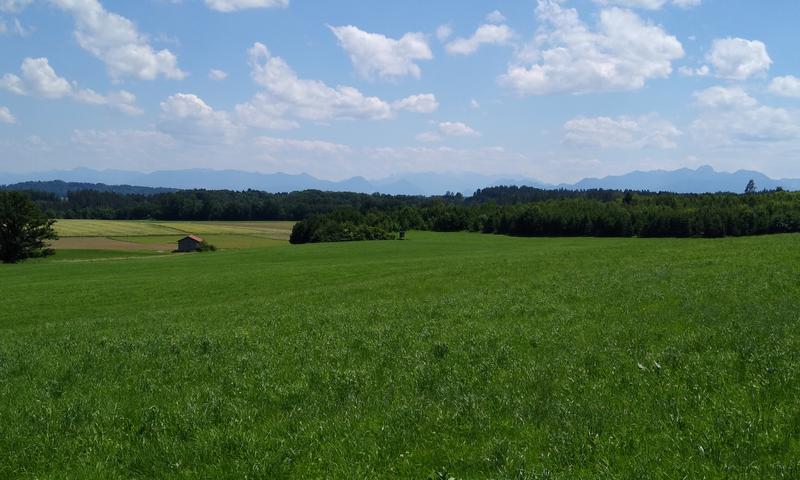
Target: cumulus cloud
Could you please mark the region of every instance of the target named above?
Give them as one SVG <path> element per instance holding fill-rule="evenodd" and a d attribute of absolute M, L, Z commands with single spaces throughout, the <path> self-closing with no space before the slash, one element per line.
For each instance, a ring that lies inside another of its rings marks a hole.
<path fill-rule="evenodd" d="M 391 103 L 374 96 L 366 96 L 357 89 L 350 86 L 331 87 L 318 80 L 301 79 L 293 69 L 280 57 L 272 56 L 267 47 L 257 42 L 249 51 L 251 71 L 254 81 L 264 89 L 249 102 L 237 105 L 236 112 L 243 123 L 256 127 L 269 128 L 291 128 L 298 125 L 292 118 L 320 122 L 347 119 L 385 120 L 393 117 L 398 109 L 426 113 L 434 110 L 439 105 L 434 96 L 430 94 L 416 95 Z"/>
<path fill-rule="evenodd" d="M 446 136 L 465 137 L 471 137 L 480 136 L 480 133 L 465 124 L 461 122 L 443 122 L 438 125 L 439 132 Z"/>
<path fill-rule="evenodd" d="M 518 62 L 510 66 L 507 73 L 500 78 L 501 83 L 524 95 L 540 95 L 556 93 L 581 93 L 636 90 L 642 88 L 648 80 L 668 77 L 672 72 L 672 62 L 684 56 L 683 46 L 675 37 L 666 33 L 662 27 L 644 21 L 632 11 L 613 8 L 601 10 L 596 30 L 591 29 L 579 18 L 577 10 L 563 7 L 558 0 L 540 0 L 535 14 L 543 25 L 532 44 L 519 56 Z"/>
<path fill-rule="evenodd" d="M 478 137 L 482 135 L 477 131 L 462 122 L 442 122 L 437 125 L 437 131 L 422 132 L 415 137 L 418 141 L 427 142 L 434 142 L 442 140 L 445 137 Z"/>
<path fill-rule="evenodd" d="M 20 68 L 20 76 L 13 74 L 6 74 L 0 77 L 0 88 L 18 95 L 32 96 L 50 99 L 57 99 L 69 97 L 78 102 L 91 105 L 106 106 L 130 115 L 143 113 L 135 104 L 137 98 L 131 93 L 123 90 L 105 95 L 100 94 L 91 89 L 78 89 L 75 83 L 71 83 L 58 75 L 49 63 L 47 58 L 25 58 Z"/>
<path fill-rule="evenodd" d="M 742 87 L 730 87 L 714 86 L 694 94 L 696 102 L 699 106 L 718 109 L 744 109 L 756 107 L 758 105 L 758 101 L 747 93 Z"/>
<path fill-rule="evenodd" d="M 248 9 L 261 8 L 285 8 L 289 6 L 290 2 L 289 0 L 205 0 L 206 5 L 213 10 L 221 12 L 231 12 Z"/>
<path fill-rule="evenodd" d="M 82 48 L 104 62 L 110 75 L 116 80 L 129 76 L 145 80 L 152 80 L 160 76 L 170 79 L 182 79 L 187 75 L 178 68 L 176 56 L 168 50 L 155 51 L 149 44 L 146 36 L 139 32 L 133 22 L 122 16 L 107 11 L 98 0 L 49 0 L 56 6 L 72 14 L 76 24 L 75 37 Z"/>
<path fill-rule="evenodd" d="M 703 0 L 620 0 L 594 0 L 595 3 L 606 6 L 617 6 L 629 8 L 639 8 L 651 10 L 658 10 L 664 7 L 665 5 L 670 4 L 683 8 L 689 8 L 697 6 L 701 4 Z"/>
<path fill-rule="evenodd" d="M 341 118 L 386 119 L 392 117 L 392 109 L 390 104 L 376 97 L 369 97 L 364 95 L 354 87 L 346 86 L 329 87 L 321 81 L 300 79 L 292 68 L 280 57 L 273 57 L 264 44 L 256 43 L 249 51 L 253 79 L 279 102 L 283 103 L 292 114 L 303 119 L 320 121 Z"/>
<path fill-rule="evenodd" d="M 404 110 L 417 113 L 431 113 L 437 110 L 439 106 L 439 104 L 436 98 L 433 94 L 419 94 L 417 95 L 413 95 L 393 103 L 393 107 L 398 110 Z"/>
<path fill-rule="evenodd" d="M 338 40 L 340 45 L 348 54 L 357 72 L 364 78 L 374 78 L 376 75 L 381 78 L 398 78 L 409 76 L 417 78 L 421 77 L 421 70 L 415 61 L 432 59 L 433 55 L 428 45 L 425 35 L 418 33 L 407 33 L 401 38 L 396 40 L 381 34 L 366 32 L 352 25 L 330 28 Z"/>
<path fill-rule="evenodd" d="M 717 86 L 695 93 L 696 102 L 703 110 L 699 116 L 691 125 L 691 132 L 702 144 L 721 147 L 738 145 L 774 143 L 800 139 L 800 119 L 797 113 L 781 108 L 776 108 L 763 105 L 739 87 L 725 87 Z"/>
<path fill-rule="evenodd" d="M 714 69 L 716 76 L 732 80 L 745 80 L 753 76 L 764 74 L 770 69 L 772 61 L 768 54 L 766 46 L 762 41 L 752 41 L 739 38 L 714 39 L 711 51 L 707 55 L 707 60 Z"/>
<path fill-rule="evenodd" d="M 16 123 L 16 119 L 8 108 L 0 106 L 0 123 L 11 124 Z"/>
<path fill-rule="evenodd" d="M 657 115 L 652 114 L 639 117 L 577 117 L 567 122 L 564 126 L 565 135 L 564 139 L 565 143 L 581 147 L 592 147 L 610 149 L 633 149 L 648 148 L 671 149 L 677 147 L 676 140 L 683 133 L 670 122 L 661 118 Z"/>
<path fill-rule="evenodd" d="M 135 95 L 127 91 L 123 90 L 105 95 L 100 94 L 91 89 L 83 89 L 73 91 L 73 97 L 76 101 L 90 105 L 105 106 L 116 109 L 128 115 L 136 115 L 144 113 L 141 109 L 135 105 L 136 101 Z"/>
<path fill-rule="evenodd" d="M 209 72 L 208 77 L 212 80 L 217 81 L 221 81 L 227 79 L 228 75 L 227 72 L 217 69 L 211 69 Z"/>
<path fill-rule="evenodd" d="M 48 58 L 25 58 L 20 68 L 22 77 L 9 73 L 0 78 L 0 87 L 18 95 L 28 95 L 49 98 L 62 98 L 72 93 L 72 86 L 66 79 L 59 77 L 49 63 Z"/>
<path fill-rule="evenodd" d="M 226 143 L 231 143 L 242 135 L 243 129 L 234 123 L 227 112 L 215 110 L 194 94 L 177 93 L 161 103 L 161 118 L 158 126 L 160 131 L 175 137 L 188 139 L 200 143 L 220 141 Z"/>
<path fill-rule="evenodd" d="M 506 21 L 506 17 L 498 10 L 494 10 L 494 11 L 486 15 L 486 21 L 494 24 L 501 24 Z"/>
<path fill-rule="evenodd" d="M 478 27 L 471 37 L 467 38 L 457 38 L 450 42 L 446 46 L 446 51 L 453 55 L 470 55 L 476 52 L 482 45 L 505 45 L 509 43 L 515 34 L 512 29 L 506 25 L 486 24 Z"/>
<path fill-rule="evenodd" d="M 800 78 L 792 76 L 775 77 L 770 84 L 769 89 L 770 92 L 776 95 L 793 98 L 800 98 Z"/>

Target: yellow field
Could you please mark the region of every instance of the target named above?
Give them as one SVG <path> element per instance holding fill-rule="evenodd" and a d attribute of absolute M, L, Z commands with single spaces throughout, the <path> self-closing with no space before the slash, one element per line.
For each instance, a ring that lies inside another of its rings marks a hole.
<path fill-rule="evenodd" d="M 188 234 L 200 235 L 208 242 L 222 249 L 259 248 L 287 244 L 294 222 L 175 222 L 141 221 L 89 220 L 60 220 L 54 225 L 61 239 L 53 243 L 55 248 L 65 250 L 81 249 L 170 251 L 180 238 Z"/>

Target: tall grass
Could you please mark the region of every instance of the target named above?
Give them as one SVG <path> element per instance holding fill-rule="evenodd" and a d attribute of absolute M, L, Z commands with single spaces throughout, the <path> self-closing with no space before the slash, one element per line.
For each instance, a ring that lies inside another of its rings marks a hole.
<path fill-rule="evenodd" d="M 800 471 L 800 331 L 800 236 L 705 240 L 577 239 L 525 239 L 463 234 L 410 233 L 408 241 L 285 247 L 194 256 L 6 266 L 0 269 L 3 298 L 0 323 L 0 478 L 626 478 L 798 478 Z"/>

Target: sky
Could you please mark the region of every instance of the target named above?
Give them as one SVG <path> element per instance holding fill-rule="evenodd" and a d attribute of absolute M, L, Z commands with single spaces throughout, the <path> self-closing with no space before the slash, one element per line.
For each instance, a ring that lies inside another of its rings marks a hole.
<path fill-rule="evenodd" d="M 202 168 L 309 174 L 334 181 L 360 175 L 372 179 L 410 172 L 470 172 L 563 182 L 643 170 L 709 166 L 725 171 L 751 168 L 776 178 L 800 177 L 800 58 L 797 54 L 800 1 L 791 0 L 221 0 L 0 0 L 0 171 L 14 173 L 78 168 L 149 171 Z"/>

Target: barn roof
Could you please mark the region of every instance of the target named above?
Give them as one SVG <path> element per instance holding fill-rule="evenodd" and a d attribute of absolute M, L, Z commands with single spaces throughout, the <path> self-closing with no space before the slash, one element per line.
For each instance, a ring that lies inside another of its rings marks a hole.
<path fill-rule="evenodd" d="M 195 241 L 198 242 L 203 242 L 204 240 L 200 237 L 193 235 L 189 235 L 185 237 L 180 240 L 190 239 Z"/>

